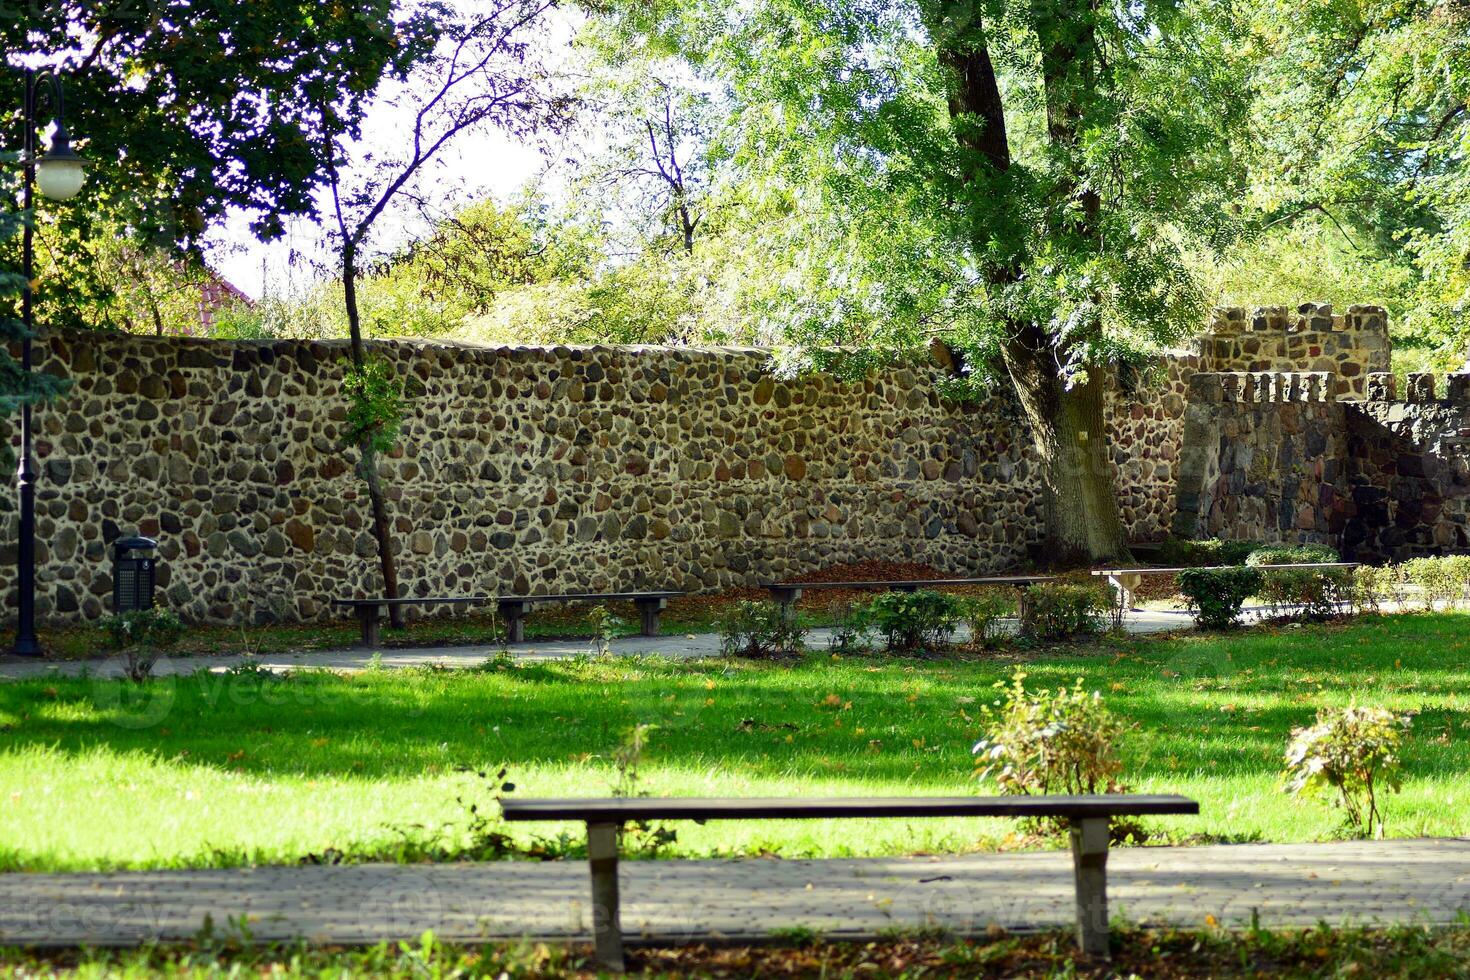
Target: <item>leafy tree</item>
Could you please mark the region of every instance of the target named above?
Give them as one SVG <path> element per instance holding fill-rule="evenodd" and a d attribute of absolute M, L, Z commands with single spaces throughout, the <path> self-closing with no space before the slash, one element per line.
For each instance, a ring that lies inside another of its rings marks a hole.
<path fill-rule="evenodd" d="M 365 423 L 354 425 L 362 477 L 367 484 L 386 597 L 397 598 L 398 580 L 390 520 L 376 460 L 393 441 L 396 426 L 387 409 L 398 404 L 395 394 L 383 391 L 380 374 L 367 357 L 357 291 L 363 260 L 381 221 L 458 136 L 482 126 L 496 126 L 525 134 L 556 119 L 566 106 L 552 91 L 536 59 L 533 41 L 552 0 L 490 0 L 457 8 L 442 7 L 437 13 L 435 48 L 419 61 L 401 89 L 380 93 L 380 105 L 406 114 L 408 120 L 402 150 L 375 156 L 356 143 L 358 133 L 349 116 L 338 116 L 336 103 L 324 97 L 315 107 L 321 115 L 319 155 L 325 161 L 324 178 L 330 197 L 329 224 L 331 240 L 341 260 L 339 275 L 350 342 L 351 363 L 345 391 L 354 402 L 349 415 Z M 401 607 L 390 608 L 392 624 L 402 626 Z"/>
<path fill-rule="evenodd" d="M 20 364 L 9 354 L 9 343 L 24 340 L 26 332 L 21 315 L 21 301 L 26 285 L 22 269 L 6 262 L 0 264 L 0 417 L 10 417 L 26 405 L 34 405 L 53 397 L 63 389 L 61 380 L 42 372 L 25 372 Z M 0 210 L 0 246 L 20 239 L 25 223 L 32 219 L 32 215 L 8 210 Z M 0 185 L 6 198 L 12 198 L 14 187 L 11 179 L 18 171 L 18 154 L 0 153 Z M 7 441 L 0 445 L 0 464 L 13 464 L 14 456 Z"/>
<path fill-rule="evenodd" d="M 1361 255 L 1385 267 L 1397 278 L 1394 314 L 1408 341 L 1436 350 L 1443 364 L 1463 361 L 1470 334 L 1470 176 L 1465 163 L 1470 143 L 1470 5 L 1461 0 L 1353 0 L 1301 6 L 1256 0 L 1240 6 L 1254 52 L 1257 130 L 1265 137 L 1252 170 L 1252 202 L 1274 226 L 1307 220 L 1328 224 Z"/>
<path fill-rule="evenodd" d="M 1230 31 L 1212 3 L 1157 0 L 1119 6 L 1049 0 L 914 0 L 908 2 L 664 0 L 621 7 L 596 28 L 682 55 L 702 78 L 731 94 L 731 113 L 720 139 L 760 208 L 785 200 L 793 219 L 770 236 L 787 236 L 786 248 L 759 252 L 787 256 L 793 271 L 765 301 L 789 339 L 809 352 L 833 347 L 859 355 L 848 362 L 865 369 L 876 352 L 919 351 L 936 338 L 963 354 L 967 385 L 1005 384 L 1021 402 L 1041 464 L 1049 554 L 1057 558 L 1107 556 L 1125 551 L 1106 443 L 1102 406 L 1110 372 L 1199 327 L 1207 300 L 1185 251 L 1224 244 L 1235 227 L 1228 206 L 1238 194 L 1243 172 L 1229 139 L 1245 122 L 1247 105 Z"/>

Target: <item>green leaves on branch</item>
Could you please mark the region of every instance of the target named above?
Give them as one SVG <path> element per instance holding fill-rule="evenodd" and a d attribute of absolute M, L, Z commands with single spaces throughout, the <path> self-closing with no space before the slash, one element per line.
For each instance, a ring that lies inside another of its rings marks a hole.
<path fill-rule="evenodd" d="M 1285 755 L 1287 791 L 1296 796 L 1324 798 L 1342 811 L 1349 831 L 1356 837 L 1383 836 L 1384 822 L 1379 796 L 1401 789 L 1401 746 L 1412 720 L 1409 714 L 1396 714 L 1385 709 L 1359 707 L 1355 702 L 1344 708 L 1320 708 L 1314 725 L 1294 729 Z"/>
<path fill-rule="evenodd" d="M 396 445 L 406 412 L 402 384 L 390 364 L 379 358 L 369 358 L 360 368 L 348 366 L 343 382 L 343 392 L 348 401 L 346 428 L 344 434 L 347 444 L 354 447 L 369 446 L 374 455 L 390 453 Z"/>

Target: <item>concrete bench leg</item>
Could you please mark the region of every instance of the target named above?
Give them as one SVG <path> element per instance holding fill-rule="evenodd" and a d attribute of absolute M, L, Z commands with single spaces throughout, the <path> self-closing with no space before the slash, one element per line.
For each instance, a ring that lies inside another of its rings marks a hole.
<path fill-rule="evenodd" d="M 794 605 L 802 597 L 802 590 L 798 588 L 783 588 L 771 587 L 770 591 L 774 600 L 782 605 L 782 620 L 789 624 L 794 620 Z"/>
<path fill-rule="evenodd" d="M 360 646 L 369 649 L 378 647 L 380 643 L 379 607 L 370 605 L 355 606 L 355 612 L 361 631 Z"/>
<path fill-rule="evenodd" d="M 1109 927 L 1106 888 L 1106 868 L 1109 838 L 1109 818 L 1076 819 L 1071 826 L 1070 835 L 1074 866 L 1078 944 L 1083 953 L 1089 956 L 1106 957 L 1109 951 Z"/>
<path fill-rule="evenodd" d="M 525 640 L 524 623 L 525 619 L 530 610 L 530 602 L 500 602 L 497 607 L 498 613 L 505 622 L 507 631 L 507 643 L 519 643 Z"/>
<path fill-rule="evenodd" d="M 1120 607 L 1125 611 L 1133 609 L 1135 591 L 1141 584 L 1143 575 L 1139 574 L 1109 575 L 1109 582 L 1117 593 L 1117 599 Z"/>
<path fill-rule="evenodd" d="M 641 635 L 651 637 L 660 635 L 660 613 L 666 609 L 667 603 L 665 599 L 652 599 L 634 600 L 640 615 L 640 623 Z"/>
<path fill-rule="evenodd" d="M 591 878 L 592 911 L 595 953 L 598 963 L 610 970 L 621 972 L 625 967 L 623 941 L 620 926 L 618 868 L 618 841 L 621 827 L 614 823 L 588 823 L 588 850 Z"/>

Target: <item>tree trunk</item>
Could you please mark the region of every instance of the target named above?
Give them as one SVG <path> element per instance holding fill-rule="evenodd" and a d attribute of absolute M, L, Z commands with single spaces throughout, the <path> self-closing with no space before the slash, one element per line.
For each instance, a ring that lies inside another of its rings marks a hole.
<path fill-rule="evenodd" d="M 376 453 L 369 437 L 364 437 L 359 444 L 360 457 L 359 472 L 368 488 L 374 533 L 377 544 L 384 586 L 384 598 L 398 599 L 399 590 L 395 556 L 392 547 L 392 530 L 377 464 Z M 366 360 L 361 332 L 355 285 L 355 249 L 349 241 L 343 248 L 343 282 L 345 306 L 348 318 L 351 342 L 350 348 L 353 365 L 359 370 L 364 367 Z M 397 628 L 404 627 L 404 615 L 401 606 L 393 605 L 389 607 L 390 626 Z"/>
<path fill-rule="evenodd" d="M 1047 552 L 1054 562 L 1093 561 L 1127 555 L 1126 540 L 1118 511 L 1104 419 L 1106 378 L 1096 371 L 1089 383 L 1067 388 L 1060 377 L 1057 341 L 1036 323 L 1011 323 L 1001 357 L 1023 408 L 1040 462 Z M 939 62 L 947 75 L 948 105 L 956 140 L 967 153 L 967 182 L 979 193 L 993 193 L 999 177 L 1012 168 L 1004 103 L 980 16 L 953 19 L 948 4 L 934 3 L 922 6 Z M 1059 6 L 1035 22 L 1043 54 L 1049 140 L 1075 150 L 1082 100 L 1095 82 L 1091 60 L 1095 52 L 1089 2 Z M 992 261 L 984 273 L 996 295 L 1022 279 L 1024 259 L 1019 255 Z M 1082 195 L 1081 216 L 1068 232 L 1086 237 L 1095 234 L 1099 201 L 1089 190 Z M 985 255 L 989 241 L 986 227 L 975 228 L 976 253 Z"/>
<path fill-rule="evenodd" d="M 1040 464 L 1047 557 L 1053 563 L 1082 563 L 1128 557 L 1126 537 L 1117 506 L 1105 416 L 1106 377 L 1094 377 L 1069 389 L 1059 377 L 1050 351 L 1030 349 L 1020 342 L 1005 347 L 1004 360 L 1024 412 Z"/>

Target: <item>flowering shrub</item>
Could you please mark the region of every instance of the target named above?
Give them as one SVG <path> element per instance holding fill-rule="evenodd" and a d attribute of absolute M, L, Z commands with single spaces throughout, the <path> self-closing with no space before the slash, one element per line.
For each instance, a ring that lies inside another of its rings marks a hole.
<path fill-rule="evenodd" d="M 101 624 L 110 646 L 124 656 L 127 677 L 137 683 L 146 680 L 164 650 L 173 646 L 187 629 L 174 613 L 162 608 L 153 608 L 113 615 L 103 620 Z"/>
<path fill-rule="evenodd" d="M 1401 785 L 1400 747 L 1412 717 L 1379 708 L 1360 708 L 1354 703 L 1345 708 L 1321 708 L 1313 725 L 1294 729 L 1285 754 L 1287 791 L 1302 797 L 1323 797 L 1343 811 L 1348 828 L 1356 837 L 1382 836 L 1385 822 L 1379 807 L 1379 797 L 1382 792 L 1397 791 Z"/>

